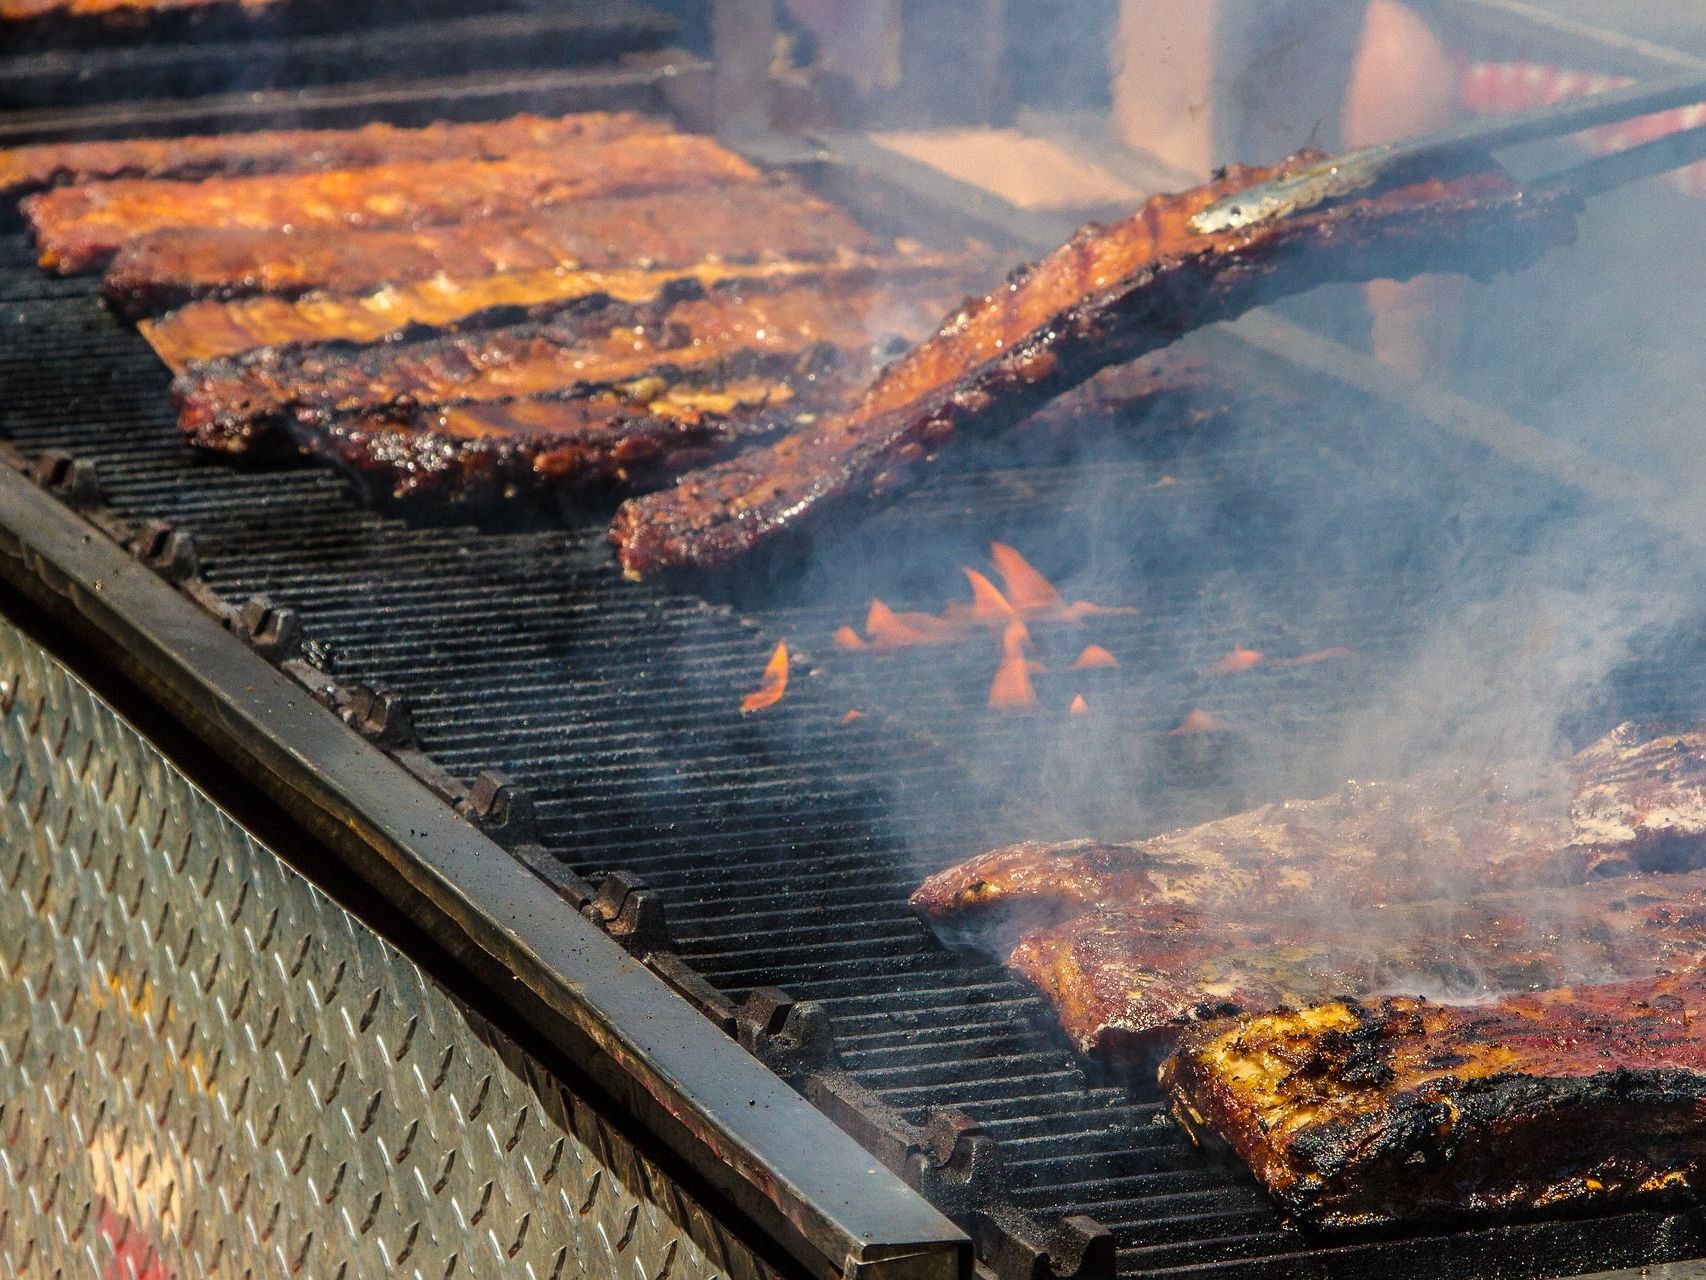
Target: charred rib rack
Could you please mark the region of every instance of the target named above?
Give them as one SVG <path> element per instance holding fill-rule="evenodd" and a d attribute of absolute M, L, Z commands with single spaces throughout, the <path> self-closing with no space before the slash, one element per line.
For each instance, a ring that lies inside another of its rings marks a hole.
<path fill-rule="evenodd" d="M 671 131 L 665 122 L 633 112 L 592 112 L 552 118 L 524 114 L 493 122 L 431 124 L 413 129 L 375 122 L 355 129 L 260 132 L 173 138 L 41 144 L 0 151 L 0 201 L 9 201 L 49 188 L 120 179 L 193 180 L 211 177 L 356 168 L 405 161 L 463 159 L 487 160 L 594 139 L 602 140 Z"/>
<path fill-rule="evenodd" d="M 1352 904 L 1421 900 L 1466 887 L 1484 890 L 1576 882 L 1590 875 L 1699 865 L 1706 852 L 1706 732 L 1677 733 L 1627 723 L 1576 755 L 1562 794 L 1511 795 L 1494 778 L 1439 775 L 1406 782 L 1352 783 L 1322 800 L 1283 802 L 1132 844 L 1028 842 L 996 849 L 931 876 L 913 895 L 913 907 L 934 923 L 957 929 L 1012 912 L 1022 920 L 1056 918 L 1105 904 L 1150 903 L 1214 912 L 1282 911 L 1290 903 L 1331 900 Z"/>
<path fill-rule="evenodd" d="M 1491 1005 L 1451 1006 L 1409 997 L 1364 1003 L 1341 1001 L 1192 1029 L 1162 1069 L 1161 1081 L 1175 1116 L 1194 1137 L 1222 1139 L 1298 1219 L 1321 1228 L 1365 1228 L 1407 1220 L 1603 1209 L 1643 1201 L 1694 1198 L 1706 1169 L 1706 1035 L 1706 974 L 1690 973 L 1507 997 Z"/>
<path fill-rule="evenodd" d="M 1430 182 L 1224 235 L 1193 236 L 1185 225 L 1198 208 L 1276 171 L 1237 169 L 1215 182 L 1179 196 L 1157 197 L 1131 218 L 1108 227 L 1090 227 L 992 293 L 955 312 L 932 337 L 885 370 L 852 409 L 765 448 L 686 477 L 675 489 L 628 502 L 619 512 L 610 535 L 625 573 L 634 579 L 665 570 L 720 570 L 841 504 L 891 494 L 958 433 L 1007 426 L 1108 364 L 1133 359 L 1201 325 L 1325 282 L 1449 269 L 1483 274 L 1522 263 L 1573 230 L 1572 211 L 1560 202 L 1530 200 L 1492 175 Z"/>
<path fill-rule="evenodd" d="M 684 265 L 715 256 L 730 262 L 774 257 L 798 260 L 827 259 L 843 252 L 869 252 L 875 247 L 870 236 L 844 213 L 785 182 L 703 185 L 636 196 L 587 199 L 518 216 L 439 226 L 364 232 L 177 229 L 153 233 L 126 244 L 112 261 L 103 284 L 107 299 L 129 316 L 145 315 L 197 298 L 230 299 L 256 294 L 295 296 L 320 288 L 350 295 L 439 278 L 466 280 L 499 274 L 581 268 Z"/>
<path fill-rule="evenodd" d="M 269 348 L 192 367 L 174 383 L 183 429 L 198 443 L 226 451 L 288 421 L 309 424 L 390 405 L 433 406 L 571 393 L 626 383 L 666 369 L 674 374 L 695 370 L 739 377 L 786 371 L 811 349 L 859 351 L 873 344 L 868 324 L 884 324 L 892 331 L 922 331 L 933 308 L 958 289 L 939 278 L 910 285 L 875 283 L 867 280 L 826 291 L 824 281 L 771 290 L 719 290 L 652 309 L 621 304 L 568 309 L 547 320 L 416 341 L 360 347 Z"/>
<path fill-rule="evenodd" d="M 1166 1049 L 1183 1028 L 1208 1016 L 1308 1006 L 1335 997 L 1362 997 L 1379 991 L 1448 992 L 1470 997 L 1694 968 L 1706 962 L 1706 873 L 1622 876 L 1575 887 L 1381 906 L 1353 912 L 1323 904 L 1265 921 L 1139 904 L 1098 910 L 1023 938 L 1010 956 L 1009 966 L 1043 992 L 1077 1049 L 1121 1065 L 1139 1064 Z"/>
<path fill-rule="evenodd" d="M 125 243 L 151 232 L 180 227 L 264 230 L 403 227 L 518 214 L 531 209 L 589 197 L 731 182 L 757 183 L 759 172 L 738 156 L 707 138 L 682 134 L 640 135 L 621 139 L 593 140 L 491 160 L 413 161 L 326 172 L 216 178 L 197 183 L 133 179 L 50 190 L 25 198 L 21 207 L 36 236 L 42 266 L 67 274 L 91 269 L 106 263 Z"/>

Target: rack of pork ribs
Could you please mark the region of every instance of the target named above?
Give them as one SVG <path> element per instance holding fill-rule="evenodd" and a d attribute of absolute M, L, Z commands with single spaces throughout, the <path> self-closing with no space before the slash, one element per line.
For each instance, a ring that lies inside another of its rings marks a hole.
<path fill-rule="evenodd" d="M 717 143 L 634 113 L 592 113 L 552 119 L 523 116 L 497 122 L 37 146 L 0 154 L 0 189 L 18 200 L 44 269 L 67 274 L 104 271 L 103 294 L 133 320 L 176 376 L 173 391 L 189 442 L 228 456 L 311 455 L 345 465 L 396 498 L 475 502 L 517 495 L 645 485 L 794 428 L 851 397 L 893 345 L 915 340 L 987 273 L 985 255 L 882 244 L 842 212 L 783 177 L 768 176 Z"/>
<path fill-rule="evenodd" d="M 914 894 L 914 908 L 944 936 L 1009 947 L 1008 965 L 1045 995 L 1076 1047 L 1127 1074 L 1161 1063 L 1161 1083 L 1177 1119 L 1195 1137 L 1230 1147 L 1299 1222 L 1319 1228 L 1369 1228 L 1397 1221 L 1600 1208 L 1698 1194 L 1706 1164 L 1706 1006 L 1706 734 L 1624 724 L 1580 752 L 1544 786 L 1448 771 L 1397 782 L 1350 783 L 1326 798 L 1285 802 L 1130 844 L 1028 842 L 994 850 L 931 876 Z"/>
<path fill-rule="evenodd" d="M 957 436 L 1000 430 L 1024 419 L 1103 368 L 1160 351 L 1186 330 L 1318 283 L 1448 269 L 1484 274 L 1521 264 L 1572 232 L 1574 208 L 1565 198 L 1532 199 L 1492 172 L 1426 181 L 1227 234 L 1194 235 L 1187 220 L 1211 202 L 1314 157 L 1263 169 L 1233 168 L 1197 190 L 1153 199 L 1123 222 L 1085 229 L 1060 249 L 998 283 L 986 252 L 933 253 L 878 241 L 839 210 L 707 139 L 632 113 L 591 113 L 563 118 L 33 147 L 0 155 L 0 190 L 18 199 L 46 270 L 104 273 L 104 296 L 140 327 L 172 370 L 187 439 L 226 456 L 304 453 L 347 466 L 393 497 L 459 502 L 612 488 L 643 491 L 620 509 L 610 535 L 625 573 L 722 569 L 837 510 L 896 494 Z"/>

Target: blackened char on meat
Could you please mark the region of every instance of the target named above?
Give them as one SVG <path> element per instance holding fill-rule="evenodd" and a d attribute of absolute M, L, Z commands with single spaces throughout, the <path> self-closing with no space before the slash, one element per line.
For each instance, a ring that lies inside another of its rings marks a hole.
<path fill-rule="evenodd" d="M 630 501 L 619 511 L 610 535 L 625 573 L 633 579 L 668 570 L 720 570 L 840 505 L 893 493 L 960 433 L 1001 429 L 1102 368 L 1168 344 L 1188 330 L 1325 282 L 1453 269 L 1480 275 L 1520 265 L 1573 231 L 1573 203 L 1527 197 L 1493 174 L 1437 180 L 1223 234 L 1192 235 L 1187 220 L 1208 203 L 1287 168 L 1237 169 L 1195 191 L 1154 199 L 1125 222 L 1088 229 L 990 294 L 952 314 L 935 335 L 887 368 L 852 408 L 774 444 L 684 478 L 674 489 Z"/>
<path fill-rule="evenodd" d="M 1195 1138 L 1223 1141 L 1296 1219 L 1322 1229 L 1370 1228 L 1397 1222 L 1598 1210 L 1646 1202 L 1697 1201 L 1706 1165 L 1706 972 L 1689 972 L 1510 996 L 1488 1004 L 1452 1005 L 1411 997 L 1329 1003 L 1192 1027 L 1162 1068 L 1161 1083 L 1175 1117 Z"/>

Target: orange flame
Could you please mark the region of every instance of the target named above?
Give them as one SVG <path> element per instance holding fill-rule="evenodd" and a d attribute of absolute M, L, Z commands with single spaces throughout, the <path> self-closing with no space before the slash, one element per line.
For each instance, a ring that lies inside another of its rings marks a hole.
<path fill-rule="evenodd" d="M 1005 621 L 1016 616 L 1016 609 L 985 575 L 969 568 L 963 568 L 964 573 L 972 589 L 973 599 L 969 609 L 969 616 L 980 621 Z M 962 611 L 965 607 L 949 605 L 949 614 Z"/>
<path fill-rule="evenodd" d="M 1250 669 L 1264 662 L 1266 656 L 1260 651 L 1245 648 L 1235 644 L 1233 651 L 1208 666 L 1205 670 L 1206 675 L 1222 675 L 1242 672 Z"/>
<path fill-rule="evenodd" d="M 1311 652 L 1293 658 L 1272 660 L 1274 666 L 1297 667 L 1311 665 L 1321 662 L 1357 656 L 1354 650 L 1341 646 Z"/>
<path fill-rule="evenodd" d="M 1020 611 L 1045 611 L 1061 608 L 1062 602 L 1057 590 L 1014 547 L 992 541 L 990 550 L 996 573 L 1000 577 L 1013 606 Z"/>
<path fill-rule="evenodd" d="M 1097 668 L 1116 668 L 1120 665 L 1113 654 L 1101 646 L 1094 644 L 1087 645 L 1071 665 L 1071 670 L 1083 670 Z"/>
<path fill-rule="evenodd" d="M 963 640 L 982 626 L 1000 625 L 1021 618 L 1078 624 L 1091 617 L 1137 614 L 1134 608 L 1097 605 L 1084 600 L 1065 605 L 1055 588 L 1012 547 L 992 542 L 991 553 L 997 575 L 1001 578 L 1005 592 L 983 573 L 970 568 L 962 569 L 972 590 L 972 600 L 950 602 L 940 614 L 917 612 L 896 613 L 880 600 L 872 600 L 864 625 L 864 641 L 848 626 L 834 632 L 834 644 L 847 650 L 868 647 L 881 650 L 930 644 L 945 644 Z"/>
<path fill-rule="evenodd" d="M 1069 714 L 1074 715 L 1085 715 L 1088 711 L 1088 705 L 1086 700 L 1082 694 L 1078 694 L 1073 699 L 1069 707 Z"/>
<path fill-rule="evenodd" d="M 1198 708 L 1190 711 L 1176 727 L 1169 731 L 1170 736 L 1180 736 L 1216 732 L 1222 728 L 1221 724 L 1205 711 Z"/>
<path fill-rule="evenodd" d="M 897 613 L 880 600 L 873 599 L 870 605 L 865 622 L 865 634 L 874 648 L 883 649 L 929 644 L 950 643 L 962 634 L 959 627 L 933 615 L 915 612 Z"/>
<path fill-rule="evenodd" d="M 750 713 L 772 706 L 781 700 L 787 689 L 789 670 L 789 653 L 785 642 L 780 642 L 777 646 L 765 668 L 760 689 L 742 698 L 741 707 L 743 713 Z"/>
<path fill-rule="evenodd" d="M 1023 623 L 1016 620 L 1008 625 L 1003 636 L 1003 657 L 990 687 L 987 705 L 997 709 L 1016 709 L 1033 707 L 1037 701 L 1031 678 L 1031 664 L 1025 654 L 1030 642 L 1029 634 Z"/>

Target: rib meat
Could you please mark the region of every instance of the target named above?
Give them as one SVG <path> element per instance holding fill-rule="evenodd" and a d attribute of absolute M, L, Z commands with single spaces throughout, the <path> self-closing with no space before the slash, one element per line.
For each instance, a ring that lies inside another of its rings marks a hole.
<path fill-rule="evenodd" d="M 1563 203 L 1532 200 L 1490 175 L 1426 183 L 1220 235 L 1192 235 L 1188 217 L 1218 197 L 1273 175 L 1273 170 L 1235 169 L 1218 181 L 1179 196 L 1157 197 L 1123 223 L 1087 229 L 997 290 L 952 314 L 935 335 L 888 367 L 853 407 L 773 445 L 686 477 L 675 489 L 625 503 L 610 532 L 624 571 L 635 578 L 670 569 L 721 569 L 842 503 L 891 493 L 960 432 L 1006 427 L 1101 368 L 1166 345 L 1187 330 L 1320 283 L 1448 269 L 1482 274 L 1523 262 L 1573 229 L 1572 209 Z"/>
<path fill-rule="evenodd" d="M 134 318 L 199 298 L 229 299 L 258 294 L 294 296 L 321 288 L 348 295 L 438 279 L 472 280 L 502 273 L 644 265 L 663 267 L 719 258 L 728 261 L 829 259 L 842 252 L 872 252 L 873 240 L 844 213 L 787 182 L 715 184 L 634 196 L 587 199 L 507 218 L 493 218 L 450 225 L 353 233 L 347 230 L 170 230 L 139 237 L 122 248 L 105 274 L 103 293 L 118 309 Z"/>
<path fill-rule="evenodd" d="M 703 261 L 676 268 L 605 268 L 508 272 L 461 282 L 440 277 L 366 295 L 311 294 L 295 299 L 257 297 L 227 303 L 197 302 L 159 318 L 140 321 L 139 329 L 167 365 L 179 373 L 190 365 L 261 348 L 336 342 L 368 344 L 407 336 L 407 332 L 428 327 L 447 332 L 491 327 L 528 318 L 543 318 L 572 304 L 607 300 L 632 304 L 663 302 L 667 297 L 740 284 L 768 287 L 825 276 L 826 263 L 797 260 L 748 264 Z M 837 271 L 879 271 L 885 260 L 849 255 L 832 264 Z M 949 261 L 919 257 L 914 263 Z"/>
<path fill-rule="evenodd" d="M 1495 1003 L 1455 1006 L 1406 997 L 1364 1003 L 1341 1001 L 1190 1029 L 1161 1070 L 1162 1084 L 1177 1120 L 1196 1138 L 1217 1137 L 1248 1163 L 1262 1184 L 1301 1221 L 1323 1228 L 1363 1228 L 1407 1220 L 1603 1209 L 1639 1202 L 1697 1198 L 1706 1169 L 1706 973 L 1693 972 L 1507 997 Z"/>
<path fill-rule="evenodd" d="M 1445 992 L 1464 997 L 1693 968 L 1706 962 L 1706 873 L 1631 875 L 1566 888 L 1435 900 L 1350 911 L 1331 901 L 1264 919 L 1140 904 L 1097 910 L 1021 939 L 1008 964 L 1042 992 L 1078 1049 L 1120 1063 L 1139 1063 L 1169 1044 L 1184 1026 L 1205 1017 L 1310 1005 L 1327 999 L 1385 993 Z"/>
<path fill-rule="evenodd" d="M 460 123 L 439 122 L 411 129 L 377 122 L 353 129 L 257 132 L 172 138 L 39 144 L 0 151 L 0 200 L 12 200 L 49 188 L 125 178 L 192 180 L 210 177 L 355 168 L 411 160 L 490 159 L 592 139 L 602 140 L 670 131 L 666 122 L 631 112 L 593 112 L 550 118 L 525 114 L 494 122 Z"/>
<path fill-rule="evenodd" d="M 126 242 L 148 233 L 178 227 L 270 230 L 410 227 L 508 215 L 588 197 L 721 183 L 758 182 L 758 170 L 709 138 L 683 134 L 641 135 L 616 140 L 587 139 L 545 150 L 526 151 L 503 159 L 401 162 L 356 169 L 218 178 L 198 182 L 132 179 L 53 189 L 27 197 L 20 205 L 34 233 L 42 266 L 68 274 L 104 265 Z"/>
<path fill-rule="evenodd" d="M 299 451 L 340 464 L 394 500 L 482 505 L 529 495 L 571 497 L 591 489 L 636 488 L 771 437 L 849 388 L 833 366 L 814 361 L 781 376 L 670 382 L 656 377 L 585 395 L 553 396 L 412 410 L 396 409 L 344 416 L 294 430 Z"/>
<path fill-rule="evenodd" d="M 569 394 L 626 383 L 661 371 L 714 373 L 723 378 L 787 372 L 812 350 L 865 351 L 882 335 L 924 332 L 930 315 L 964 286 L 961 276 L 925 268 L 908 279 L 908 268 L 895 264 L 877 281 L 870 272 L 826 271 L 816 279 L 771 290 L 742 284 L 655 306 L 611 304 L 565 309 L 545 320 L 418 340 L 357 347 L 268 348 L 191 367 L 173 383 L 182 427 L 195 444 L 238 453 L 290 424 L 314 431 L 340 416 L 400 406 L 410 409 Z"/>
<path fill-rule="evenodd" d="M 1699 865 L 1706 850 L 1706 734 L 1624 725 L 1575 755 L 1559 788 L 1518 793 L 1484 776 L 1441 774 L 1403 782 L 1352 782 L 1324 799 L 1280 802 L 1210 823 L 1123 845 L 1081 840 L 1058 843 L 1026 842 L 990 851 L 931 876 L 912 896 L 914 909 L 941 928 L 966 928 L 1017 912 L 1023 922 L 1058 918 L 1100 905 L 1161 904 L 1210 912 L 1272 910 L 1311 900 L 1361 905 L 1430 898 L 1444 892 L 1558 884 L 1629 870 L 1675 869 Z"/>

